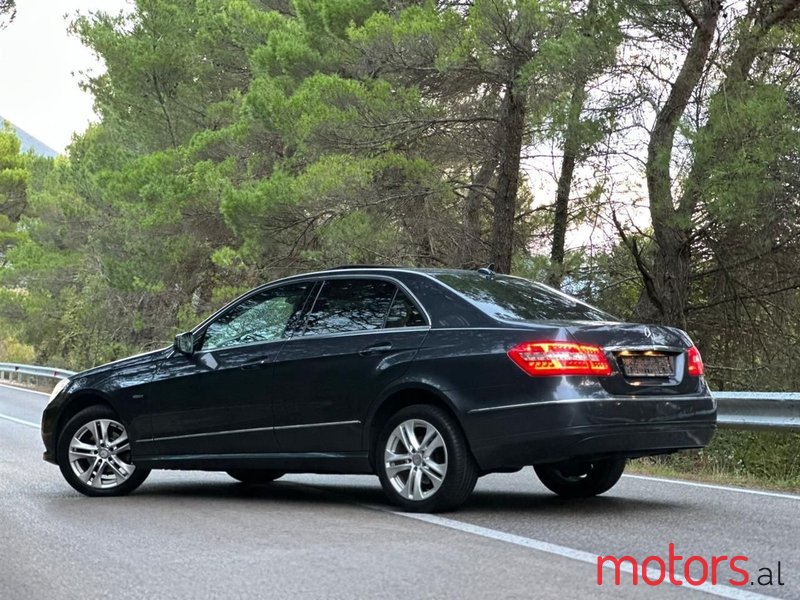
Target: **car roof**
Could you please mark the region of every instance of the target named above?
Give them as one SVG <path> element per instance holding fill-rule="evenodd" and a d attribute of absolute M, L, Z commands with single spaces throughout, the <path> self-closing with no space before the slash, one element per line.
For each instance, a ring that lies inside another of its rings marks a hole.
<path fill-rule="evenodd" d="M 477 275 L 482 275 L 478 270 L 459 269 L 453 268 L 414 267 L 376 265 L 343 265 L 311 273 L 305 273 L 306 276 L 311 275 L 316 275 L 335 274 L 352 271 L 362 271 L 373 272 L 377 271 L 398 272 L 406 272 L 429 275 L 450 274 L 462 274 L 471 273 Z"/>
<path fill-rule="evenodd" d="M 391 276 L 406 274 L 424 277 L 435 281 L 439 284 L 449 288 L 446 283 L 441 280 L 436 276 L 452 274 L 450 275 L 471 276 L 477 278 L 485 278 L 488 274 L 498 278 L 517 279 L 522 279 L 517 276 L 499 273 L 495 273 L 487 268 L 477 269 L 465 269 L 430 267 L 416 267 L 369 265 L 344 265 L 317 271 L 300 273 L 275 280 L 260 287 L 270 286 L 299 279 L 314 277 L 339 276 L 350 273 L 362 275 L 371 273 L 376 275 Z M 539 286 L 543 284 L 537 282 Z"/>

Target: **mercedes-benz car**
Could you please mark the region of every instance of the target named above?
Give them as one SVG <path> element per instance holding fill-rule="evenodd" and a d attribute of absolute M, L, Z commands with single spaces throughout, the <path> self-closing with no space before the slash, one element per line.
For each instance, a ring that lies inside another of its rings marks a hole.
<path fill-rule="evenodd" d="M 592 496 L 607 491 L 621 478 L 627 459 L 706 446 L 716 430 L 716 405 L 706 385 L 700 353 L 685 332 L 669 327 L 627 323 L 563 293 L 536 282 L 483 269 L 476 271 L 374 267 L 348 267 L 290 277 L 256 288 L 227 305 L 192 330 L 177 336 L 172 346 L 87 370 L 59 383 L 41 418 L 45 460 L 57 464 L 68 483 L 87 496 L 113 496 L 132 492 L 155 469 L 223 471 L 242 484 L 270 483 L 287 473 L 376 473 L 389 499 L 407 511 L 454 510 L 467 499 L 481 475 L 532 466 L 545 487 L 565 497 Z"/>

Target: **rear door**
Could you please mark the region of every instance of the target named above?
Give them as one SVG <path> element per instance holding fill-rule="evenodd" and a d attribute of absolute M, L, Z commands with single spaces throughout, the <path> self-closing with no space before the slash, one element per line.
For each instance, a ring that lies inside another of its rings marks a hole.
<path fill-rule="evenodd" d="M 421 309 L 404 289 L 390 279 L 344 276 L 325 279 L 306 318 L 304 328 L 283 346 L 274 364 L 273 392 L 277 441 L 282 452 L 353 452 L 361 450 L 363 419 L 368 406 L 393 381 L 405 372 L 428 332 L 429 324 Z"/>

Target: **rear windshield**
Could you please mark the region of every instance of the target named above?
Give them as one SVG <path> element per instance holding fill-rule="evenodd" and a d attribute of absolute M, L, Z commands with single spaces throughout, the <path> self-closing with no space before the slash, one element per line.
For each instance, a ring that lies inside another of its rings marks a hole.
<path fill-rule="evenodd" d="M 499 319 L 521 321 L 570 320 L 584 321 L 619 321 L 614 316 L 546 286 L 526 279 L 501 275 L 489 276 L 476 273 L 433 273 L 434 277 L 463 295 L 483 311 L 491 316 Z"/>

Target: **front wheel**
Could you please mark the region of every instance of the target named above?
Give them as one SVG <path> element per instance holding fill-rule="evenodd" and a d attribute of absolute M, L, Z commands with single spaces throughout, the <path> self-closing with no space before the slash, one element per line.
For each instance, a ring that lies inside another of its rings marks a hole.
<path fill-rule="evenodd" d="M 440 408 L 427 405 L 413 405 L 398 411 L 386 424 L 377 441 L 374 458 L 375 466 L 383 489 L 392 502 L 411 512 L 434 512 L 454 509 L 463 503 L 473 490 L 477 479 L 477 468 L 458 424 L 453 417 Z"/>
<path fill-rule="evenodd" d="M 591 461 L 570 461 L 559 463 L 539 465 L 534 465 L 535 471 L 540 480 L 546 487 L 560 496 L 572 498 L 589 497 L 601 494 L 609 490 L 620 480 L 627 460 L 623 459 L 610 459 Z"/>
<path fill-rule="evenodd" d="M 150 470 L 135 466 L 132 462 L 130 442 L 125 425 L 110 407 L 99 405 L 87 408 L 78 413 L 68 421 L 59 434 L 57 455 L 59 466 L 63 476 L 74 489 L 87 496 L 118 496 L 128 494 L 141 485 L 149 474 Z"/>

